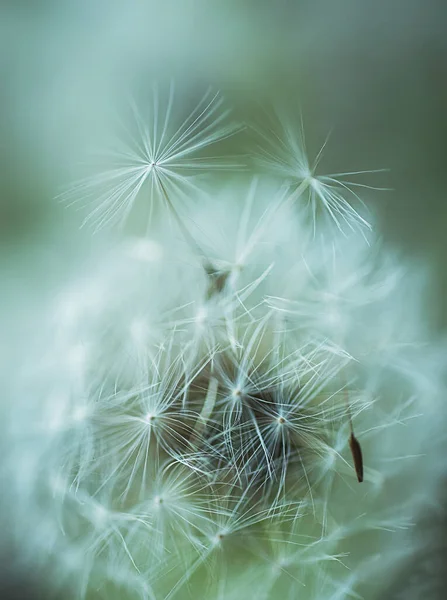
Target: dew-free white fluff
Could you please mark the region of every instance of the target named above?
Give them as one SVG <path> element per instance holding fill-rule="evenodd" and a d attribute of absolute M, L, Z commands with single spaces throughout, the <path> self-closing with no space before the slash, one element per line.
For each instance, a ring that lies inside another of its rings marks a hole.
<path fill-rule="evenodd" d="M 50 302 L 35 310 L 32 338 L 21 354 L 21 366 L 4 419 L 7 452 L 2 477 L 11 529 L 25 565 L 39 569 L 49 588 L 68 590 L 76 598 L 183 600 L 190 598 L 229 600 L 245 598 L 319 600 L 376 597 L 400 563 L 418 544 L 409 532 L 420 511 L 433 496 L 441 467 L 441 432 L 445 414 L 439 348 L 429 340 L 424 318 L 424 277 L 386 250 L 372 232 L 360 236 L 352 221 L 322 221 L 306 206 L 304 187 L 299 193 L 263 177 L 213 186 L 209 195 L 196 192 L 186 211 L 176 199 L 175 183 L 184 184 L 166 171 L 152 182 L 145 175 L 118 190 L 97 219 L 108 221 L 116 207 L 120 214 L 149 186 L 166 211 L 144 237 L 104 234 L 57 288 Z M 360 445 L 362 456 L 351 449 L 353 437 Z"/>

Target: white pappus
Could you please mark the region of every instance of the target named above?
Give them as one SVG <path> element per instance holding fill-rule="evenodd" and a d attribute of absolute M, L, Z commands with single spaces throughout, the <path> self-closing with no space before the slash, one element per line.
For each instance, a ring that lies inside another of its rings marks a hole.
<path fill-rule="evenodd" d="M 228 600 L 241 598 L 323 600 L 376 597 L 380 592 L 378 573 L 390 575 L 402 560 L 404 536 L 437 480 L 436 439 L 443 422 L 441 361 L 421 319 L 423 281 L 379 243 L 373 232 L 359 236 L 356 226 L 368 224 L 334 187 L 348 188 L 332 178 L 301 181 L 313 186 L 311 204 L 321 203 L 334 222 L 330 226 L 315 213 L 310 228 L 296 189 L 291 192 L 287 176 L 290 164 L 308 165 L 304 147 L 287 133 L 291 148 L 281 142 L 283 182 L 279 186 L 269 177 L 216 180 L 206 194 L 193 189 L 183 170 L 208 169 L 216 162 L 205 154 L 209 146 L 236 131 L 235 125 L 222 127 L 217 96 L 207 96 L 177 131 L 168 134 L 175 96 L 171 87 L 165 104 L 155 94 L 149 122 L 133 107 L 138 134 L 134 146 L 122 146 L 119 158 L 129 161 L 71 189 L 70 197 L 93 198 L 99 203 L 87 219 L 97 226 L 127 218 L 141 192 L 149 206 L 157 193 L 167 211 L 155 215 L 145 236 L 105 233 L 105 243 L 93 245 L 87 261 L 61 285 L 51 304 L 38 310 L 34 340 L 27 350 L 6 418 L 5 436 L 11 442 L 1 477 L 7 486 L 7 510 L 15 517 L 12 531 L 28 565 L 43 571 L 50 587 L 63 587 L 78 599 L 181 600 L 200 598 Z M 177 209 L 179 186 L 195 199 L 183 216 Z M 359 456 L 349 448 L 354 432 L 363 453 Z M 200 163 L 190 158 L 195 151 L 205 151 Z M 274 156 L 266 150 L 264 163 Z"/>

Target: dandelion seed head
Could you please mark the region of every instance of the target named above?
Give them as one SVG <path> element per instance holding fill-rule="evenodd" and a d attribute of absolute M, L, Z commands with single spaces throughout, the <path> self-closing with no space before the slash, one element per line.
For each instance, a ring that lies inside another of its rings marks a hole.
<path fill-rule="evenodd" d="M 50 583 L 69 578 L 79 600 L 97 596 L 173 600 L 189 596 L 228 600 L 255 595 L 266 600 L 291 597 L 303 588 L 310 600 L 357 597 L 373 579 L 361 566 L 374 554 L 384 572 L 397 558 L 404 533 L 423 501 L 416 488 L 431 492 L 442 469 L 434 440 L 444 421 L 440 349 L 425 342 L 424 304 L 416 298 L 422 283 L 371 236 L 367 245 L 358 230 L 367 227 L 351 184 L 338 176 L 317 175 L 318 160 L 309 164 L 302 139 L 289 129 L 275 137 L 274 152 L 261 150 L 263 167 L 272 166 L 282 182 L 279 187 L 271 177 L 219 185 L 211 194 L 197 194 L 192 174 L 218 163 L 206 158 L 211 146 L 233 132 L 218 96 L 208 95 L 200 109 L 171 132 L 174 95 L 172 87 L 164 104 L 157 90 L 150 101 L 150 120 L 133 104 L 134 130 L 117 144 L 107 170 L 74 190 L 84 200 L 97 202 L 88 220 L 98 227 L 127 219 L 140 201 L 161 203 L 178 226 L 176 232 L 160 213 L 160 226 L 142 237 L 99 243 L 48 306 L 40 307 L 33 338 L 26 346 L 14 399 L 6 412 L 8 451 L 3 476 L 16 539 L 26 544 L 31 564 L 44 565 Z M 349 441 L 353 434 L 362 446 L 364 481 L 359 487 Z M 305 202 L 319 225 L 313 229 L 295 205 Z M 318 220 L 321 209 L 329 216 L 329 226 Z M 183 193 L 196 201 L 187 211 Z"/>

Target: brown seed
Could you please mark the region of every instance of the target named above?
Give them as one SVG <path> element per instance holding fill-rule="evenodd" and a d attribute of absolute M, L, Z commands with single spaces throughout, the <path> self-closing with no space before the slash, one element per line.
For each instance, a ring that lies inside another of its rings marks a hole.
<path fill-rule="evenodd" d="M 349 441 L 350 447 L 354 462 L 354 465 L 357 477 L 359 483 L 363 482 L 363 460 L 361 447 L 353 432 L 351 433 Z"/>
<path fill-rule="evenodd" d="M 223 291 L 225 287 L 230 274 L 230 271 L 221 271 L 216 268 L 210 263 L 206 263 L 204 267 L 209 279 L 209 283 L 206 294 L 206 298 L 209 299 L 214 296 L 219 294 Z"/>

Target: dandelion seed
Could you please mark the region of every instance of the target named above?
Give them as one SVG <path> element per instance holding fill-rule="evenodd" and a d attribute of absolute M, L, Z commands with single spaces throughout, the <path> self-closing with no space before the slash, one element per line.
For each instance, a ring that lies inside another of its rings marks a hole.
<path fill-rule="evenodd" d="M 363 459 L 361 447 L 359 442 L 355 436 L 354 431 L 351 411 L 351 407 L 349 401 L 347 393 L 345 396 L 347 412 L 350 430 L 349 444 L 354 463 L 354 466 L 357 477 L 359 483 L 363 483 L 364 474 Z"/>
<path fill-rule="evenodd" d="M 351 452 L 353 457 L 355 470 L 359 483 L 363 482 L 363 461 L 362 452 L 360 444 L 352 431 L 351 433 L 349 441 Z"/>
<path fill-rule="evenodd" d="M 264 142 L 258 145 L 258 154 L 256 161 L 260 167 L 279 176 L 290 192 L 286 202 L 291 204 L 307 196 L 307 203 L 311 213 L 315 232 L 319 212 L 325 213 L 343 234 L 343 224 L 351 230 L 371 229 L 371 226 L 361 213 L 352 206 L 349 199 L 360 205 L 364 210 L 365 204 L 354 189 L 358 187 L 377 190 L 382 189 L 348 180 L 345 177 L 383 171 L 383 170 L 349 172 L 317 176 L 316 172 L 328 139 L 324 142 L 313 163 L 309 162 L 306 149 L 302 118 L 298 127 L 294 126 L 291 121 L 282 116 L 277 116 L 268 131 L 256 127 L 252 127 Z"/>
<path fill-rule="evenodd" d="M 149 222 L 154 209 L 153 203 L 158 200 L 167 205 L 174 217 L 177 213 L 174 204 L 179 194 L 197 190 L 193 177 L 197 173 L 211 170 L 234 168 L 236 164 L 214 156 L 203 156 L 203 152 L 210 146 L 236 133 L 241 127 L 233 123 L 227 123 L 230 110 L 222 110 L 223 100 L 219 94 L 209 89 L 197 105 L 184 120 L 179 119 L 179 112 L 175 104 L 175 85 L 171 82 L 166 103 L 162 99 L 158 87 L 154 86 L 152 97 L 145 111 L 141 111 L 133 100 L 131 104 L 132 121 L 129 129 L 126 125 L 113 147 L 103 158 L 109 161 L 109 166 L 100 173 L 75 184 L 58 197 L 69 204 L 95 205 L 86 218 L 84 224 L 91 223 L 97 230 L 110 223 L 125 222 L 138 199 L 142 198 L 146 204 Z"/>

